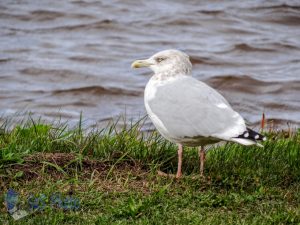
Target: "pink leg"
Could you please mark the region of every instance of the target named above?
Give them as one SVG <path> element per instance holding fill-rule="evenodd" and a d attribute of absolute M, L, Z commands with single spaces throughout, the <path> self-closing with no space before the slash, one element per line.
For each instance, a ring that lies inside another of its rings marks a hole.
<path fill-rule="evenodd" d="M 200 176 L 204 176 L 204 171 L 205 155 L 205 151 L 204 146 L 200 146 L 199 149 L 200 166 Z"/>
<path fill-rule="evenodd" d="M 177 171 L 176 178 L 180 178 L 182 175 L 182 160 L 183 150 L 183 146 L 179 144 L 178 145 L 178 167 Z"/>

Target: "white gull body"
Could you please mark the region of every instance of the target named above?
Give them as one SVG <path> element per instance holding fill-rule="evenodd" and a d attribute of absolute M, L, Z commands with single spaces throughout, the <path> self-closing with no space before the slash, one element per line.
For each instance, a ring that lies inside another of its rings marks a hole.
<path fill-rule="evenodd" d="M 192 65 L 187 54 L 177 50 L 165 50 L 154 55 L 148 59 L 144 60 L 136 60 L 132 65 L 133 68 L 148 67 L 154 71 L 154 74 L 146 85 L 144 96 L 144 101 L 147 112 L 151 120 L 157 129 L 166 139 L 179 145 L 178 156 L 179 156 L 177 177 L 181 177 L 182 146 L 202 146 L 199 150 L 200 160 L 200 170 L 203 175 L 205 155 L 204 146 L 221 141 L 230 141 L 239 143 L 243 145 L 257 145 L 261 146 L 257 141 L 266 139 L 262 135 L 246 127 L 244 119 L 235 111 L 232 108 L 225 98 L 213 88 L 191 76 Z"/>
<path fill-rule="evenodd" d="M 244 144 L 255 144 L 250 140 L 239 140 L 236 138 L 246 130 L 246 126 L 244 120 L 238 113 L 234 111 L 224 97 L 216 91 L 204 83 L 197 80 L 190 76 L 184 75 L 179 75 L 168 79 L 162 80 L 158 79 L 154 76 L 151 78 L 146 87 L 144 95 L 144 101 L 147 112 L 151 120 L 157 129 L 164 137 L 172 142 L 190 146 L 197 146 L 211 144 L 222 140 L 231 141 L 235 141 Z"/>

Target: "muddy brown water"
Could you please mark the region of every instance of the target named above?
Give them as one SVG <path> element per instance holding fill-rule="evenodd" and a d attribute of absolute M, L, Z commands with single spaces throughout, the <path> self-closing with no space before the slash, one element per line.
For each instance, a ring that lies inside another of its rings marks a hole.
<path fill-rule="evenodd" d="M 126 113 L 127 118 L 137 119 L 146 114 L 143 104 L 143 90 L 151 74 L 149 70 L 131 70 L 130 65 L 133 60 L 147 57 L 158 51 L 171 48 L 183 50 L 191 56 L 194 77 L 206 82 L 220 91 L 246 120 L 253 124 L 257 124 L 261 117 L 262 112 L 266 112 L 266 117 L 283 126 L 289 121 L 297 127 L 300 123 L 300 1 L 227 1 L 165 0 L 157 1 L 135 0 L 131 1 L 103 0 L 96 1 L 78 0 L 63 1 L 53 0 L 7 0 L 0 3 L 0 117 L 21 118 L 30 111 L 34 117 L 41 117 L 50 121 L 60 118 L 71 123 L 78 121 L 81 111 L 86 125 L 98 124 Z"/>

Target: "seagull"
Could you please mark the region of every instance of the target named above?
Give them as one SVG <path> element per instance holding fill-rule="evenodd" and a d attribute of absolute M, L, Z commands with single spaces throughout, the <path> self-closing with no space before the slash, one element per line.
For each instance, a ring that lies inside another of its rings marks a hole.
<path fill-rule="evenodd" d="M 144 93 L 144 102 L 147 113 L 151 121 L 162 136 L 166 139 L 178 145 L 178 165 L 176 178 L 182 177 L 182 164 L 183 146 L 198 147 L 198 151 L 200 164 L 200 174 L 203 178 L 206 151 L 205 146 L 217 143 L 223 141 L 235 142 L 244 145 L 256 145 L 262 147 L 258 142 L 267 140 L 264 136 L 254 131 L 247 127 L 244 120 L 238 112 L 234 111 L 226 99 L 221 94 L 211 87 L 204 83 L 192 77 L 192 65 L 188 55 L 178 50 L 171 49 L 159 52 L 147 59 L 134 61 L 130 67 L 135 68 L 148 67 L 155 72 L 146 85 Z"/>

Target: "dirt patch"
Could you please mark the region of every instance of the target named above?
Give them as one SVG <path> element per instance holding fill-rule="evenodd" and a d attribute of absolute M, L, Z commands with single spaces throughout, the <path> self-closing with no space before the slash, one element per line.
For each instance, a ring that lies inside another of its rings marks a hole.
<path fill-rule="evenodd" d="M 104 191 L 116 191 L 121 192 L 129 189 L 127 188 L 139 189 L 144 192 L 147 192 L 149 171 L 147 171 L 138 163 L 130 161 L 122 161 L 119 163 L 115 163 L 115 161 L 103 161 L 92 159 L 85 157 L 80 159 L 75 153 L 36 153 L 24 158 L 24 162 L 21 164 L 12 164 L 4 169 L 4 176 L 0 176 L 1 185 L 1 189 L 10 186 L 11 181 L 15 181 L 22 183 L 45 180 L 60 180 L 58 179 L 66 180 L 75 176 L 84 182 L 88 181 L 92 185 Z M 19 172 L 21 175 L 17 177 L 15 175 Z"/>

